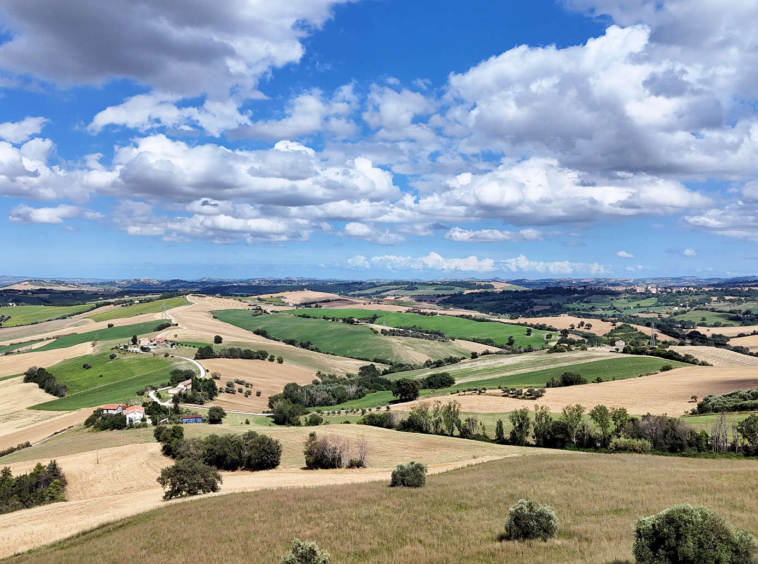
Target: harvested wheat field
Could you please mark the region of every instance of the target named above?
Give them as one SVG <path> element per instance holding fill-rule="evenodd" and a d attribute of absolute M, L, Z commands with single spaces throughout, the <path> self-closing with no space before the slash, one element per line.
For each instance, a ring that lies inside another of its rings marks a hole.
<path fill-rule="evenodd" d="M 714 366 L 727 367 L 732 367 L 747 366 L 758 367 L 758 357 L 753 357 L 728 350 L 714 347 L 698 346 L 688 346 L 684 347 L 674 346 L 669 349 L 683 355 L 690 354 L 699 360 L 707 362 Z M 758 346 L 758 337 L 753 337 L 756 341 L 756 346 Z M 736 344 L 733 340 L 730 344 Z"/>
<path fill-rule="evenodd" d="M 297 291 L 284 292 L 254 296 L 254 298 L 261 298 L 263 299 L 275 297 L 279 297 L 283 302 L 298 305 L 305 303 L 321 302 L 342 299 L 339 295 L 331 293 L 319 292 L 307 290 L 299 290 Z"/>
<path fill-rule="evenodd" d="M 587 319 L 571 316 L 557 316 L 553 317 L 539 317 L 521 318 L 516 320 L 498 319 L 496 320 L 506 323 L 512 323 L 545 324 L 557 328 L 558 330 L 569 329 L 572 324 L 578 330 L 583 331 L 587 331 L 586 327 L 578 328 L 579 323 L 584 322 L 585 324 L 590 323 L 593 327 L 588 331 L 599 336 L 609 333 L 615 327 L 609 322 L 604 322 L 598 319 Z M 646 334 L 650 333 L 650 328 L 642 326 L 629 324 L 634 328 Z M 659 341 L 661 336 L 659 334 Z"/>
<path fill-rule="evenodd" d="M 252 395 L 246 398 L 240 393 L 232 394 L 222 393 L 212 405 L 218 404 L 228 410 L 261 412 L 268 409 L 268 397 L 281 392 L 285 384 L 293 382 L 303 385 L 311 383 L 315 376 L 315 371 L 308 370 L 288 364 L 279 364 L 275 362 L 232 359 L 212 359 L 201 361 L 204 367 L 209 373 L 218 372 L 222 375 L 218 385 L 222 389 L 227 381 L 239 378 L 253 384 Z M 261 396 L 256 396 L 257 391 L 261 391 Z M 241 386 L 235 384 L 235 389 Z"/>
<path fill-rule="evenodd" d="M 735 337 L 739 334 L 749 335 L 754 332 L 758 332 L 758 326 L 754 325 L 755 326 L 727 326 L 710 328 L 708 327 L 696 327 L 695 329 L 700 332 L 707 335 L 718 334 L 730 337 Z M 732 340 L 729 344 L 736 344 Z"/>
<path fill-rule="evenodd" d="M 33 366 L 42 367 L 46 368 L 65 360 L 93 353 L 92 344 L 88 342 L 66 348 L 38 352 L 34 351 L 21 354 L 13 354 L 0 356 L 0 377 L 22 374 L 29 368 Z"/>
<path fill-rule="evenodd" d="M 565 405 L 580 404 L 589 409 L 600 404 L 610 407 L 625 407 L 631 414 L 642 415 L 647 413 L 680 416 L 696 405 L 690 399 L 693 394 L 701 398 L 711 394 L 722 394 L 731 391 L 758 387 L 758 371 L 748 367 L 697 367 L 693 366 L 642 377 L 601 383 L 549 389 L 543 397 L 537 400 L 522 400 L 501 397 L 497 391 L 486 394 L 444 396 L 438 399 L 453 398 L 460 402 L 464 412 L 492 413 L 510 412 L 518 408 L 545 405 L 553 412 L 560 412 Z M 397 410 L 409 410 L 417 402 L 397 406 Z"/>
<path fill-rule="evenodd" d="M 0 558 L 37 547 L 112 521 L 165 505 L 161 500 L 162 491 L 155 480 L 163 467 L 168 466 L 171 460 L 161 455 L 159 445 L 152 443 L 130 445 L 55 457 L 69 480 L 68 493 L 70 501 L 34 508 L 0 516 Z M 391 431 L 373 428 L 348 429 L 319 427 L 318 433 L 337 434 L 346 439 L 357 440 L 359 434 L 368 439 L 370 468 L 355 470 L 331 470 L 311 471 L 303 469 L 302 445 L 310 429 L 282 428 L 268 428 L 262 431 L 282 441 L 284 449 L 281 468 L 263 472 L 222 472 L 221 494 L 266 489 L 389 481 L 391 468 L 410 457 L 428 463 L 431 474 L 511 456 L 547 454 L 535 449 L 491 445 L 447 437 L 407 436 Z M 37 460 L 11 464 L 13 473 L 30 470 Z M 196 432 L 207 425 L 190 426 Z M 216 428 L 206 432 L 224 432 Z"/>
<path fill-rule="evenodd" d="M 744 337 L 736 338 L 732 338 L 729 342 L 730 345 L 735 346 L 741 346 L 745 347 L 752 352 L 758 352 L 758 335 L 751 335 Z"/>
<path fill-rule="evenodd" d="M 35 444 L 72 427 L 81 425 L 93 411 L 90 407 L 76 411 L 70 412 L 57 412 L 26 409 L 16 414 L 20 417 L 16 421 L 29 425 L 18 430 L 0 435 L 0 450 L 28 442 Z M 0 419 L 0 425 L 4 424 Z"/>

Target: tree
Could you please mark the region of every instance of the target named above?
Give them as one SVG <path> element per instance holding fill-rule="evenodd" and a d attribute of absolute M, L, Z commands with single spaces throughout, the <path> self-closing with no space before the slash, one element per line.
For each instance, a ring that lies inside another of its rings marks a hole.
<path fill-rule="evenodd" d="M 610 412 L 606 406 L 602 405 L 597 405 L 588 413 L 593 422 L 600 428 L 603 438 L 603 445 L 608 447 L 612 422 L 612 418 Z"/>
<path fill-rule="evenodd" d="M 534 429 L 533 434 L 536 445 L 544 447 L 550 443 L 552 431 L 552 426 L 553 420 L 548 408 L 545 406 L 540 406 L 534 405 Z"/>
<path fill-rule="evenodd" d="M 558 527 L 558 521 L 554 512 L 550 507 L 531 500 L 521 499 L 517 504 L 509 508 L 509 512 L 505 522 L 505 531 L 503 538 L 510 541 L 540 540 L 545 541 L 555 537 Z"/>
<path fill-rule="evenodd" d="M 614 426 L 614 433 L 616 436 L 620 436 L 624 428 L 627 424 L 630 418 L 626 408 L 621 408 L 611 408 L 610 412 L 611 416 Z"/>
<path fill-rule="evenodd" d="M 496 423 L 496 428 L 495 433 L 496 437 L 496 441 L 500 443 L 505 443 L 505 435 L 503 421 L 498 419 Z"/>
<path fill-rule="evenodd" d="M 398 398 L 402 401 L 413 401 L 417 399 L 419 395 L 420 385 L 417 380 L 406 378 L 401 378 L 396 383 L 393 392 L 393 396 Z"/>
<path fill-rule="evenodd" d="M 454 400 L 442 406 L 440 411 L 443 424 L 449 436 L 452 436 L 460 421 L 460 403 Z"/>
<path fill-rule="evenodd" d="M 283 364 L 284 360 L 282 356 L 278 356 L 277 359 L 276 358 L 278 364 Z"/>
<path fill-rule="evenodd" d="M 528 408 L 525 407 L 514 411 L 509 414 L 509 419 L 512 426 L 509 436 L 511 444 L 519 446 L 525 446 L 530 433 L 531 421 Z"/>
<path fill-rule="evenodd" d="M 211 424 L 221 424 L 223 419 L 227 415 L 224 409 L 218 406 L 214 406 L 209 409 L 208 414 L 208 422 Z"/>
<path fill-rule="evenodd" d="M 177 497 L 192 496 L 204 493 L 215 492 L 219 490 L 219 483 L 223 481 L 217 470 L 208 466 L 197 460 L 191 459 L 183 459 L 176 462 L 173 466 L 163 469 L 157 481 L 165 489 L 164 500 L 169 500 Z"/>
<path fill-rule="evenodd" d="M 532 332 L 533 332 L 532 328 L 527 328 L 526 331 L 526 336 L 528 337 L 532 336 Z"/>
<path fill-rule="evenodd" d="M 652 516 L 639 519 L 635 522 L 633 551 L 637 564 L 658 564 L 741 563 L 748 564 L 756 561 L 756 547 L 754 538 L 746 532 L 736 529 L 720 515 L 706 507 L 685 504 L 672 507 Z"/>
<path fill-rule="evenodd" d="M 272 406 L 274 423 L 278 425 L 298 426 L 301 424 L 300 417 L 306 413 L 306 408 L 300 404 L 293 403 L 288 399 L 283 399 L 274 402 Z M 256 391 L 257 396 L 261 391 Z"/>
<path fill-rule="evenodd" d="M 138 337 L 137 335 L 133 335 L 131 339 L 131 340 L 132 345 L 137 345 L 138 341 Z"/>
<path fill-rule="evenodd" d="M 423 463 L 412 461 L 407 464 L 399 464 L 394 471 L 393 469 L 390 487 L 406 487 L 417 488 L 424 487 L 426 483 L 426 476 L 427 468 Z"/>
<path fill-rule="evenodd" d="M 584 407 L 578 404 L 565 406 L 562 411 L 562 420 L 565 424 L 574 445 L 577 443 L 577 434 L 582 422 L 582 417 L 585 411 Z"/>
<path fill-rule="evenodd" d="M 292 542 L 290 550 L 281 560 L 281 564 L 330 564 L 330 557 L 329 553 L 320 549 L 316 543 L 312 542 L 303 542 L 296 538 Z"/>
<path fill-rule="evenodd" d="M 751 454 L 758 454 L 758 417 L 756 414 L 752 414 L 737 425 L 737 429 L 740 434 L 747 443 Z"/>
<path fill-rule="evenodd" d="M 219 335 L 215 335 L 214 338 L 214 344 L 222 344 L 223 340 L 223 338 Z"/>

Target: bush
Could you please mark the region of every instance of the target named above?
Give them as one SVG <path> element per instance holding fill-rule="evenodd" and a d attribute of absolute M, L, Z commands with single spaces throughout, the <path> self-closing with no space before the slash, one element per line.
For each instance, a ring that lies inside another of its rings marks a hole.
<path fill-rule="evenodd" d="M 426 476 L 427 468 L 425 464 L 412 461 L 405 465 L 399 464 L 392 473 L 390 487 L 406 487 L 417 488 L 424 487 L 426 483 Z"/>
<path fill-rule="evenodd" d="M 316 543 L 312 542 L 303 542 L 296 538 L 292 542 L 290 552 L 281 559 L 281 564 L 330 564 L 330 557 L 329 553 L 320 549 Z"/>
<path fill-rule="evenodd" d="M 305 407 L 299 404 L 295 404 L 287 399 L 274 402 L 273 409 L 273 419 L 275 424 L 279 425 L 298 426 L 301 424 L 300 417 L 306 413 L 307 411 Z M 256 395 L 260 394 L 260 391 L 256 391 Z"/>
<path fill-rule="evenodd" d="M 515 505 L 509 508 L 509 513 L 505 522 L 505 532 L 503 536 L 504 540 L 519 541 L 539 539 L 545 541 L 555 537 L 558 527 L 557 517 L 550 507 L 531 500 L 522 499 Z"/>
<path fill-rule="evenodd" d="M 660 371 L 663 372 L 670 371 L 674 369 L 674 368 L 672 365 L 668 364 L 661 366 Z"/>
<path fill-rule="evenodd" d="M 609 446 L 610 450 L 617 452 L 645 453 L 651 450 L 651 443 L 645 439 L 634 439 L 619 437 L 617 437 L 612 439 Z"/>
<path fill-rule="evenodd" d="M 253 471 L 274 469 L 279 466 L 281 458 L 282 449 L 281 442 L 266 435 L 260 435 L 252 431 L 250 431 L 242 435 L 242 439 L 245 444 L 245 450 L 243 464 L 244 469 Z"/>
<path fill-rule="evenodd" d="M 363 416 L 357 423 L 360 424 L 378 427 L 382 428 L 391 429 L 395 427 L 395 417 L 393 413 L 385 411 L 386 412 L 369 413 Z"/>
<path fill-rule="evenodd" d="M 306 419 L 305 425 L 310 426 L 320 426 L 323 422 L 323 417 L 316 413 L 311 413 Z"/>
<path fill-rule="evenodd" d="M 684 504 L 667 509 L 656 515 L 639 519 L 635 522 L 633 552 L 637 563 L 644 564 L 690 563 L 694 564 L 707 563 L 735 563 L 746 564 L 756 562 L 756 548 L 754 538 L 746 532 L 737 530 L 719 514 L 705 507 Z"/>
<path fill-rule="evenodd" d="M 546 385 L 547 388 L 563 387 L 577 385 L 587 384 L 587 381 L 584 377 L 577 373 L 569 372 L 564 372 L 558 380 L 554 377 L 549 380 Z"/>
<path fill-rule="evenodd" d="M 109 359 L 112 360 L 116 359 L 117 358 L 117 354 L 116 353 L 112 353 L 109 355 Z"/>
<path fill-rule="evenodd" d="M 214 406 L 209 409 L 208 414 L 208 422 L 211 424 L 221 424 L 223 419 L 227 415 L 224 409 L 218 406 Z"/>
<path fill-rule="evenodd" d="M 163 469 L 157 480 L 160 485 L 165 489 L 164 500 L 168 500 L 178 497 L 192 496 L 204 493 L 215 492 L 219 490 L 219 483 L 223 481 L 217 470 L 199 461 L 191 459 L 184 459 L 176 462 L 173 466 Z"/>
<path fill-rule="evenodd" d="M 223 338 L 219 335 L 215 335 L 214 338 L 214 344 L 220 344 L 223 342 Z"/>

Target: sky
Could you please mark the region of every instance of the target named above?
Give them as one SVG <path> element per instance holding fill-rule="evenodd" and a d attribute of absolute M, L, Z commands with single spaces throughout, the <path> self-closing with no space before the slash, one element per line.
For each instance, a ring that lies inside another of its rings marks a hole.
<path fill-rule="evenodd" d="M 243 278 L 292 276 L 352 279 L 383 278 L 548 278 L 697 276 L 709 278 L 755 275 L 758 263 L 758 0 L 533 0 L 527 1 L 269 0 L 66 0 L 4 0 L 0 6 L 0 238 L 4 241 L 0 274 L 38 277 L 149 278 Z"/>

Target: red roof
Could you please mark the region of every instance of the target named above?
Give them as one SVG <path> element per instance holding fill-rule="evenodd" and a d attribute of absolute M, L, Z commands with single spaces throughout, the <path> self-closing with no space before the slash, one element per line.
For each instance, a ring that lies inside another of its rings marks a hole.
<path fill-rule="evenodd" d="M 131 406 L 127 407 L 125 411 L 128 413 L 135 412 L 139 412 L 144 413 L 145 409 L 141 406 L 133 405 L 135 406 Z"/>
<path fill-rule="evenodd" d="M 202 416 L 200 415 L 184 415 L 183 414 L 182 419 L 199 418 L 202 418 Z"/>
<path fill-rule="evenodd" d="M 106 404 L 102 406 L 102 409 L 107 410 L 114 410 L 118 409 L 122 407 L 120 404 Z"/>

